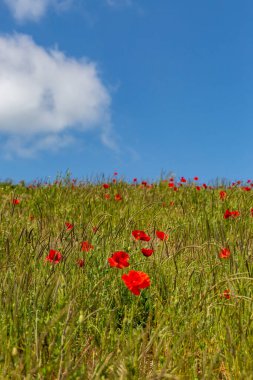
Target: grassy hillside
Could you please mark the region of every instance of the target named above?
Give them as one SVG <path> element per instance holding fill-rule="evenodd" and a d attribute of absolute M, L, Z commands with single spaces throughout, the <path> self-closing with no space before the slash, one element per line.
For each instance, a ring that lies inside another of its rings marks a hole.
<path fill-rule="evenodd" d="M 253 378 L 253 190 L 250 182 L 245 184 L 236 183 L 229 187 L 209 187 L 194 181 L 168 179 L 151 185 L 145 182 L 129 184 L 116 179 L 107 183 L 82 183 L 65 177 L 52 184 L 35 183 L 29 186 L 1 183 L 0 191 L 0 379 L 7 379 L 249 379 Z"/>

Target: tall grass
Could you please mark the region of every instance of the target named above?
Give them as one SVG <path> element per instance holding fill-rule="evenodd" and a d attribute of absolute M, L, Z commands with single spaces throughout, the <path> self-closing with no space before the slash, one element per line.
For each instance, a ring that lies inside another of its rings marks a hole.
<path fill-rule="evenodd" d="M 150 186 L 129 184 L 123 181 L 110 182 L 110 188 L 106 190 L 101 183 L 75 182 L 63 178 L 50 185 L 42 184 L 27 186 L 23 183 L 15 186 L 10 183 L 0 185 L 0 379 L 7 379 L 237 379 L 253 379 L 253 219 L 251 210 L 253 206 L 252 191 L 244 191 L 242 185 L 235 185 L 229 188 L 197 188 L 191 183 L 186 183 L 176 191 L 163 180 Z M 128 273 L 130 269 L 148 273 L 152 286 L 142 290 L 140 297 L 132 294 L 121 279 L 122 273 Z M 130 267 L 123 269 L 109 267 L 108 258 L 116 251 L 127 251 L 130 257 Z M 136 229 L 143 230 L 151 236 L 150 242 L 136 241 L 130 233 Z M 51 249 L 60 251 L 64 260 L 56 264 L 45 260 Z M 240 216 L 224 219 L 225 209 L 239 210 Z M 147 258 L 141 254 L 141 247 L 152 247 L 156 252 Z M 81 251 L 82 241 L 89 241 L 95 248 L 87 252 Z M 156 237 L 156 230 L 165 231 L 170 237 L 163 242 Z M 222 260 L 218 255 L 222 248 L 230 249 L 231 256 Z M 220 190 L 227 190 L 227 199 L 220 200 Z M 77 260 L 84 258 L 84 267 L 77 266 Z M 65 222 L 72 223 L 74 227 L 67 231 Z M 119 193 L 123 200 L 115 201 L 114 195 Z M 224 297 L 224 291 L 230 289 L 230 298 Z M 105 199 L 105 193 L 110 194 L 110 199 Z M 14 199 L 21 202 L 15 205 Z"/>

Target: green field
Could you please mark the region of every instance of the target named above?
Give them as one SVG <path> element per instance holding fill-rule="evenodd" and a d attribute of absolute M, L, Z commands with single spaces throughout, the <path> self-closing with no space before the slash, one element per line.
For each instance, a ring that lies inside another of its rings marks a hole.
<path fill-rule="evenodd" d="M 4 183 L 0 184 L 0 290 L 0 379 L 155 379 L 200 379 L 253 380 L 253 189 L 250 183 L 236 183 L 231 186 L 204 186 L 193 180 L 185 182 L 164 180 L 152 184 L 128 183 L 120 179 L 92 182 L 78 182 L 66 177 L 51 184 L 37 183 L 32 185 Z M 145 273 L 150 280 L 137 296 L 126 285 L 122 278 L 132 270 Z M 129 256 L 129 266 L 111 266 L 108 260 L 117 251 L 125 251 Z M 132 236 L 135 230 L 142 230 L 151 238 L 148 242 Z M 148 258 L 142 253 L 141 248 L 154 249 Z M 157 237 L 157 230 L 165 233 L 164 239 Z M 104 181 L 110 185 L 107 189 L 103 187 Z M 60 252 L 54 257 L 54 251 Z"/>

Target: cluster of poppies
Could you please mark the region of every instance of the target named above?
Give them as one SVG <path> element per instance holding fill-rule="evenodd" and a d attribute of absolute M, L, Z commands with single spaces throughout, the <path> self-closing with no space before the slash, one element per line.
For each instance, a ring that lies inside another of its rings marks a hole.
<path fill-rule="evenodd" d="M 59 251 L 51 249 L 45 259 L 45 261 L 47 261 L 54 264 L 58 264 L 63 259 L 62 255 Z M 88 241 L 84 241 L 80 243 L 81 249 L 81 251 L 85 252 L 89 252 L 90 250 L 94 249 L 94 246 L 90 243 Z M 84 259 L 83 258 L 79 258 L 76 263 L 79 267 L 83 267 L 85 263 Z M 67 231 L 69 231 L 73 229 L 74 227 L 74 225 L 68 222 L 65 222 L 66 230 Z M 93 232 L 96 233 L 97 231 L 97 227 L 93 227 Z"/>
<path fill-rule="evenodd" d="M 132 293 L 136 295 L 140 295 L 140 290 L 150 286 L 150 279 L 148 275 L 144 272 L 131 270 L 127 274 L 123 274 L 121 277 L 125 284 Z M 121 269 L 129 267 L 129 261 L 130 257 L 128 253 L 123 251 L 115 251 L 112 255 L 108 260 L 111 267 L 115 267 Z M 152 238 L 142 230 L 135 230 L 131 232 L 135 240 L 140 241 L 149 242 Z M 150 248 L 144 248 L 140 249 L 144 256 L 149 257 L 154 253 L 154 249 Z M 156 231 L 156 237 L 163 241 L 168 239 L 168 235 L 162 231 Z"/>
<path fill-rule="evenodd" d="M 123 199 L 121 195 L 118 193 L 114 195 L 115 202 L 116 201 L 121 201 Z M 110 188 L 110 185 L 107 183 L 105 183 L 101 186 L 106 190 Z M 111 197 L 109 193 L 105 193 L 104 196 L 105 199 L 107 200 L 111 199 Z M 113 182 L 114 183 L 116 183 L 116 179 L 114 177 Z"/>
<path fill-rule="evenodd" d="M 237 210 L 235 210 L 229 211 L 231 210 L 227 209 L 224 214 L 224 218 L 227 219 L 233 217 L 231 218 L 235 218 L 239 216 L 240 214 L 241 213 Z"/>

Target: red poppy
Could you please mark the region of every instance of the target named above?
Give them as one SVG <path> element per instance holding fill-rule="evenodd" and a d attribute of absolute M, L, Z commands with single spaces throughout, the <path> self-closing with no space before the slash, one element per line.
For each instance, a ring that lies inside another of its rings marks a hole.
<path fill-rule="evenodd" d="M 106 194 L 108 193 L 104 194 L 104 198 L 108 200 L 110 199 L 110 194 Z"/>
<path fill-rule="evenodd" d="M 163 240 L 168 240 L 168 235 L 162 231 L 156 231 L 156 235 L 158 239 L 159 237 L 159 239 L 165 241 Z"/>
<path fill-rule="evenodd" d="M 20 204 L 20 200 L 16 198 L 15 197 L 12 201 L 13 204 L 15 205 Z"/>
<path fill-rule="evenodd" d="M 59 263 L 62 259 L 62 256 L 60 252 L 59 251 L 53 250 L 51 249 L 48 256 L 47 256 L 45 260 L 48 261 L 49 261 L 55 264 Z"/>
<path fill-rule="evenodd" d="M 226 259 L 230 257 L 231 253 L 229 249 L 225 248 L 223 248 L 219 253 L 219 258 L 221 258 Z"/>
<path fill-rule="evenodd" d="M 133 182 L 137 182 L 137 178 L 133 178 Z"/>
<path fill-rule="evenodd" d="M 103 187 L 105 189 L 107 189 L 111 186 L 109 184 L 105 183 L 104 182 Z"/>
<path fill-rule="evenodd" d="M 169 188 L 174 188 L 174 183 L 172 182 L 171 181 L 168 185 Z"/>
<path fill-rule="evenodd" d="M 132 293 L 136 295 L 140 295 L 140 290 L 150 286 L 150 280 L 149 276 L 146 273 L 139 271 L 132 270 L 127 274 L 122 275 L 122 280 L 123 280 L 125 284 Z"/>
<path fill-rule="evenodd" d="M 116 194 L 115 197 L 114 197 L 116 201 L 121 201 L 122 199 L 122 198 L 120 194 Z"/>
<path fill-rule="evenodd" d="M 114 172 L 114 176 L 117 176 L 118 174 L 118 172 Z"/>
<path fill-rule="evenodd" d="M 194 176 L 194 180 L 197 181 L 200 179 L 196 176 L 195 178 Z"/>
<path fill-rule="evenodd" d="M 144 187 L 147 186 L 147 181 L 142 181 L 141 183 Z"/>
<path fill-rule="evenodd" d="M 227 195 L 226 191 L 220 191 L 219 196 L 221 200 L 222 200 L 226 199 Z"/>
<path fill-rule="evenodd" d="M 117 184 L 117 179 L 115 177 L 113 180 L 114 185 L 116 182 Z"/>
<path fill-rule="evenodd" d="M 154 252 L 154 250 L 153 249 L 143 248 L 142 247 L 141 251 L 143 254 L 143 255 L 147 257 L 151 256 Z"/>
<path fill-rule="evenodd" d="M 251 187 L 247 186 L 245 186 L 241 188 L 243 189 L 241 190 L 247 191 L 251 191 Z"/>
<path fill-rule="evenodd" d="M 224 218 L 227 219 L 231 216 L 231 212 L 227 209 L 224 214 Z"/>
<path fill-rule="evenodd" d="M 183 177 L 181 177 L 180 182 L 182 183 L 186 183 L 188 181 Z"/>
<path fill-rule="evenodd" d="M 93 225 L 92 229 L 94 233 L 94 234 L 98 231 L 98 227 L 94 226 Z"/>
<path fill-rule="evenodd" d="M 204 189 L 208 189 L 206 188 L 208 187 L 205 183 L 202 185 Z"/>
<path fill-rule="evenodd" d="M 129 266 L 129 265 L 128 261 L 130 257 L 129 257 L 128 253 L 127 253 L 123 251 L 118 251 L 114 253 L 111 258 L 108 258 L 108 261 L 111 267 L 116 267 L 121 269 Z"/>
<path fill-rule="evenodd" d="M 79 259 L 77 260 L 77 264 L 79 267 L 83 267 L 85 263 L 84 259 Z"/>
<path fill-rule="evenodd" d="M 65 227 L 66 225 L 67 230 L 69 230 L 73 229 L 74 226 L 70 223 L 69 222 L 65 222 Z"/>
<path fill-rule="evenodd" d="M 150 238 L 144 231 L 138 230 L 134 230 L 133 232 L 132 230 L 132 235 L 136 240 L 149 241 L 150 239 Z"/>
<path fill-rule="evenodd" d="M 228 209 L 227 209 L 224 214 L 224 218 L 227 219 L 230 217 L 233 217 L 234 218 L 240 215 L 240 212 L 236 210 L 232 211 L 231 211 Z"/>
<path fill-rule="evenodd" d="M 251 208 L 251 215 L 253 218 L 253 208 Z"/>
<path fill-rule="evenodd" d="M 87 252 L 88 252 L 94 248 L 95 247 L 88 242 L 89 241 L 85 241 L 81 243 L 81 250 Z"/>
<path fill-rule="evenodd" d="M 222 295 L 220 296 L 225 298 L 227 299 L 230 299 L 231 297 L 230 293 L 230 289 L 225 289 Z"/>
<path fill-rule="evenodd" d="M 201 187 L 200 186 L 196 186 L 196 190 L 199 191 L 201 190 Z"/>

